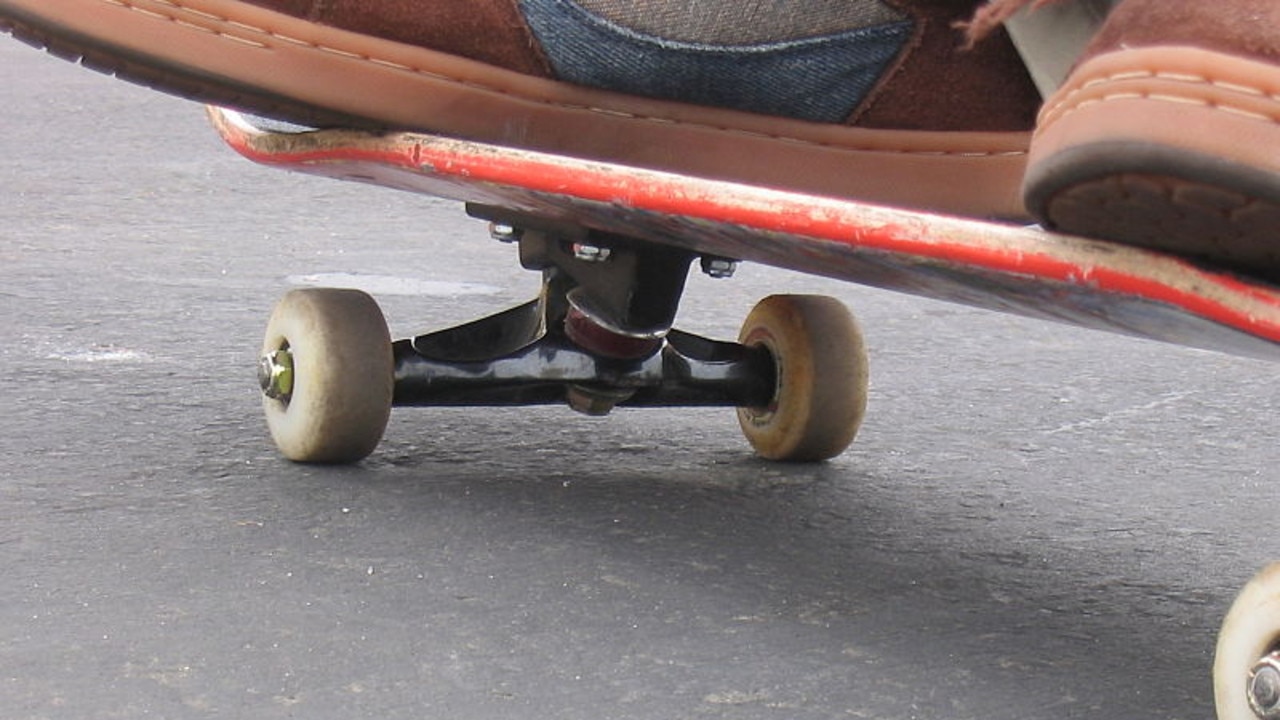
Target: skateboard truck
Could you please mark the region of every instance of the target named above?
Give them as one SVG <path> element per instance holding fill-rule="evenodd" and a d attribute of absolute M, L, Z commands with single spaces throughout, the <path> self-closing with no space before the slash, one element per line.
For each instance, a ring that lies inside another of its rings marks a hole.
<path fill-rule="evenodd" d="M 566 402 L 575 410 L 592 415 L 605 415 L 617 406 L 766 406 L 773 396 L 776 382 L 772 356 L 765 348 L 710 340 L 672 328 L 694 253 L 483 206 L 468 206 L 468 214 L 491 221 L 491 234 L 504 241 L 518 243 L 522 267 L 544 273 L 539 298 L 495 316 L 395 343 L 395 405 L 518 405 Z"/>
<path fill-rule="evenodd" d="M 835 457 L 851 443 L 865 412 L 867 382 L 866 351 L 858 325 L 842 304 L 828 297 L 776 295 L 760 301 L 745 320 L 737 342 L 714 341 L 672 327 L 695 252 L 534 216 L 470 205 L 469 213 L 491 221 L 494 237 L 518 244 L 521 265 L 544 276 L 539 296 L 517 307 L 456 327 L 392 342 L 377 302 L 361 291 L 324 288 L 295 289 L 279 301 L 266 329 L 258 373 L 268 425 L 278 448 L 291 460 L 342 464 L 362 459 L 378 446 L 393 406 L 498 406 L 567 403 L 574 411 L 603 416 L 617 407 L 721 406 L 736 408 L 741 429 L 758 454 L 774 460 L 813 461 Z M 731 261 L 715 255 L 706 265 L 723 274 L 733 266 Z"/>

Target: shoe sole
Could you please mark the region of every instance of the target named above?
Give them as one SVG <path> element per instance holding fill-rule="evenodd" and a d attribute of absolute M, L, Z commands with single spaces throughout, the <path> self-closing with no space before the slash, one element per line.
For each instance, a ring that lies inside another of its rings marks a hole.
<path fill-rule="evenodd" d="M 0 0 L 0 23 L 20 39 L 96 69 L 170 93 L 298 123 L 420 130 L 502 145 L 820 194 L 973 216 L 1025 218 L 1019 190 L 1030 133 L 939 133 L 868 129 L 800 121 L 604 92 L 525 75 L 445 54 L 320 25 L 235 0 Z"/>
<path fill-rule="evenodd" d="M 1255 275 L 1280 278 L 1280 67 L 1192 48 L 1148 48 L 1103 54 L 1081 65 L 1063 88 L 1046 103 L 1032 145 L 1025 188 L 1026 207 L 1047 226 L 1068 232 L 1162 250 Z"/>

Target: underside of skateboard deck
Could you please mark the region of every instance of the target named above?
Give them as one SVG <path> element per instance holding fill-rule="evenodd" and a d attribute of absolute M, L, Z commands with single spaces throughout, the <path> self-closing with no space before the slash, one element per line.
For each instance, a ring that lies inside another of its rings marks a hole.
<path fill-rule="evenodd" d="M 1237 277 L 1157 253 L 1028 228 L 877 207 L 843 200 L 798 194 L 411 133 L 376 134 L 353 131 L 270 131 L 241 115 L 215 109 L 213 124 L 234 148 L 254 161 L 302 172 L 376 184 L 458 200 L 491 209 L 488 214 L 570 228 L 584 228 L 690 250 L 698 255 L 760 263 L 943 300 L 1257 358 L 1280 359 L 1280 290 L 1265 282 Z"/>

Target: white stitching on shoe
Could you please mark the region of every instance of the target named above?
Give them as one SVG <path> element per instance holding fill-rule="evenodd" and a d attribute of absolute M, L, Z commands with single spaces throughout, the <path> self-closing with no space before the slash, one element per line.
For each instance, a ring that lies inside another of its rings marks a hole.
<path fill-rule="evenodd" d="M 200 27 L 182 19 L 175 14 L 184 13 L 279 41 L 350 59 L 359 60 L 488 92 L 520 99 L 527 102 L 532 100 L 548 106 L 622 117 L 644 122 L 706 128 L 747 137 L 763 138 L 806 145 L 856 151 L 860 150 L 905 155 L 970 157 L 1014 157 L 1027 155 L 1027 150 L 953 151 L 941 150 L 929 151 L 852 146 L 703 123 L 630 113 L 586 105 L 549 101 L 521 96 L 504 89 L 411 66 L 393 61 L 322 45 L 281 34 L 277 32 L 188 7 L 179 0 L 151 0 L 151 2 L 170 7 L 175 16 L 140 7 L 129 0 L 98 0 L 101 2 L 175 23 L 183 27 L 211 33 L 220 38 L 269 50 L 270 45 L 213 28 Z"/>
<path fill-rule="evenodd" d="M 1156 71 L 1125 71 L 1102 77 L 1090 79 L 1064 96 L 1061 100 L 1042 109 L 1040 126 L 1047 126 L 1080 109 L 1115 100 L 1141 99 L 1200 106 L 1272 124 L 1280 124 L 1280 94 L 1270 92 L 1265 89 L 1217 79 L 1207 76 L 1184 73 Z M 1262 113 L 1246 108 L 1202 98 L 1168 93 L 1173 88 L 1164 88 L 1160 91 L 1140 92 L 1131 90 L 1120 91 L 1078 101 L 1078 95 L 1101 85 L 1139 80 L 1156 80 L 1189 86 L 1206 86 L 1257 99 L 1268 100 L 1278 104 L 1275 113 Z"/>

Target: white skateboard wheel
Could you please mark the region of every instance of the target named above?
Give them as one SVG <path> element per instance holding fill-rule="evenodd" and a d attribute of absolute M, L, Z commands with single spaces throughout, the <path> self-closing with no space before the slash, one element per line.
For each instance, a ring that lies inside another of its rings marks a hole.
<path fill-rule="evenodd" d="M 286 458 L 299 462 L 346 463 L 364 459 L 378 445 L 388 422 L 394 390 L 394 360 L 388 328 L 376 301 L 361 291 L 341 289 L 300 289 L 287 293 L 277 305 L 268 324 L 263 343 L 263 405 L 269 429 L 277 447 Z"/>
<path fill-rule="evenodd" d="M 1267 657 L 1280 648 L 1280 564 L 1272 564 L 1256 575 L 1239 594 L 1226 616 L 1219 634 L 1213 670 L 1216 709 L 1219 720 L 1252 720 L 1280 718 L 1280 657 L 1267 662 Z"/>

